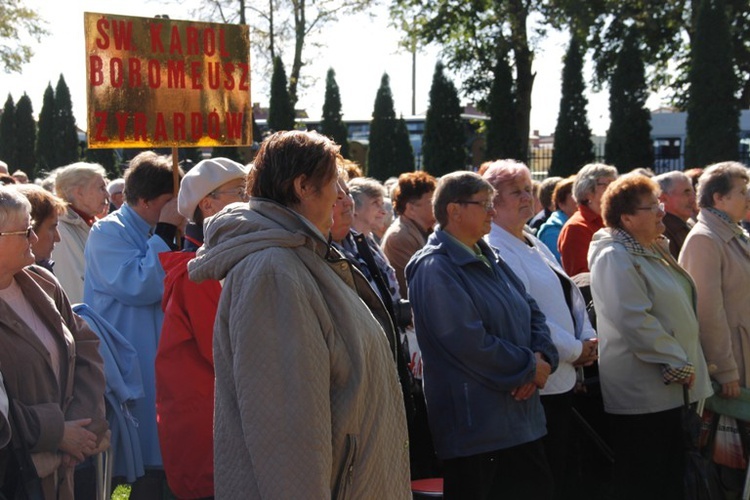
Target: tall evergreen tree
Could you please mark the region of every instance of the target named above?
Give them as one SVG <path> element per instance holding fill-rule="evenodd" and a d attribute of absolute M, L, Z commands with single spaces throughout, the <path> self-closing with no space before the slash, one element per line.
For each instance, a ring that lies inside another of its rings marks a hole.
<path fill-rule="evenodd" d="M 565 57 L 562 78 L 562 88 L 559 113 L 554 136 L 554 148 L 549 175 L 566 177 L 575 173 L 584 165 L 593 161 L 594 157 L 592 135 L 587 116 L 587 99 L 585 95 L 585 84 L 583 78 L 583 50 L 577 36 L 573 34 Z"/>
<path fill-rule="evenodd" d="M 413 147 L 410 138 L 408 128 L 402 115 L 396 122 L 396 129 L 394 139 L 394 164 L 400 173 L 414 170 L 415 164 L 415 159 Z"/>
<path fill-rule="evenodd" d="M 341 146 L 341 153 L 343 157 L 348 158 L 349 156 L 348 132 L 346 124 L 342 121 L 342 107 L 339 88 L 335 78 L 335 71 L 331 68 L 327 71 L 325 97 L 322 114 L 321 133 L 327 136 Z"/>
<path fill-rule="evenodd" d="M 85 161 L 100 164 L 107 172 L 107 177 L 111 179 L 116 179 L 121 176 L 121 172 L 118 164 L 117 164 L 113 149 L 107 148 L 99 148 L 91 149 L 87 148 L 84 155 Z"/>
<path fill-rule="evenodd" d="M 69 89 L 61 73 L 55 91 L 54 104 L 53 133 L 53 142 L 55 163 L 52 168 L 67 165 L 80 160 L 78 135 L 75 119 L 72 110 L 72 103 Z"/>
<path fill-rule="evenodd" d="M 436 177 L 465 168 L 466 157 L 464 125 L 461 116 L 462 110 L 457 90 L 452 81 L 448 79 L 444 72 L 443 64 L 439 61 L 436 65 L 429 96 L 430 102 L 427 112 L 422 146 L 423 160 L 423 169 Z"/>
<path fill-rule="evenodd" d="M 695 23 L 695 33 L 692 39 L 691 66 L 689 72 L 690 86 L 687 109 L 687 132 L 685 162 L 685 168 L 704 167 L 717 161 L 734 160 L 738 159 L 739 123 L 739 109 L 736 97 L 737 83 L 731 57 L 732 43 L 724 0 L 699 0 Z"/>
<path fill-rule="evenodd" d="M 54 114 L 55 100 L 54 91 L 50 83 L 46 89 L 44 95 L 42 108 L 39 115 L 38 124 L 38 131 L 36 141 L 36 172 L 40 174 L 49 172 L 57 166 L 55 162 L 54 135 Z"/>
<path fill-rule="evenodd" d="M 16 134 L 15 111 L 15 104 L 12 97 L 9 93 L 5 103 L 0 121 L 0 160 L 7 163 L 11 172 L 17 170 L 16 147 L 17 138 Z"/>
<path fill-rule="evenodd" d="M 648 95 L 644 64 L 641 54 L 638 35 L 632 28 L 625 37 L 612 78 L 610 88 L 610 127 L 607 133 L 605 148 L 605 161 L 623 171 L 641 167 L 651 168 L 654 162 L 653 145 L 651 138 L 650 112 L 645 106 Z"/>
<path fill-rule="evenodd" d="M 269 129 L 273 131 L 290 130 L 294 129 L 295 115 L 294 110 L 287 87 L 287 79 L 282 59 L 278 56 L 274 58 L 274 67 L 271 82 L 271 90 L 268 121 L 267 121 Z"/>
<path fill-rule="evenodd" d="M 491 159 L 514 159 L 526 161 L 526 158 L 521 158 L 522 152 L 516 126 L 516 106 L 514 94 L 512 70 L 506 56 L 499 57 L 494 70 L 494 78 L 487 101 L 487 107 L 486 112 L 489 118 L 486 135 L 486 158 Z"/>
<path fill-rule="evenodd" d="M 16 135 L 17 139 L 16 146 L 16 161 L 19 169 L 23 170 L 32 179 L 36 178 L 35 165 L 36 124 L 34 120 L 32 102 L 25 92 L 16 105 L 15 121 Z"/>
<path fill-rule="evenodd" d="M 370 126 L 367 168 L 368 175 L 377 179 L 384 180 L 392 176 L 396 176 L 405 171 L 396 163 L 395 152 L 395 140 L 397 129 L 397 121 L 394 108 L 394 103 L 387 73 L 384 73 L 381 79 L 381 84 L 377 92 Z"/>

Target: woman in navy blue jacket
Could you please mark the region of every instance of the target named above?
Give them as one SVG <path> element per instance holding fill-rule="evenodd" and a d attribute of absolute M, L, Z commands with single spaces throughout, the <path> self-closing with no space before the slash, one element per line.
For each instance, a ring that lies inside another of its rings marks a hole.
<path fill-rule="evenodd" d="M 435 216 L 440 226 L 430 237 L 426 246 L 410 260 L 406 272 L 410 299 L 414 314 L 416 331 L 424 362 L 424 387 L 430 424 L 438 457 L 444 461 L 444 497 L 465 499 L 496 498 L 551 498 L 553 490 L 551 474 L 540 439 L 546 434 L 545 419 L 538 392 L 557 365 L 558 357 L 543 314 L 515 275 L 481 238 L 490 231 L 490 224 L 495 212 L 493 201 L 495 193 L 491 185 L 476 174 L 462 171 L 446 175 L 441 179 L 433 199 Z"/>

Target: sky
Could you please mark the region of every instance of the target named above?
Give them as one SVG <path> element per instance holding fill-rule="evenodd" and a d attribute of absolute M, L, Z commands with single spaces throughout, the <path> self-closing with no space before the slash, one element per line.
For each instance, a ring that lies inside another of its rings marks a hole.
<path fill-rule="evenodd" d="M 397 114 L 411 115 L 411 54 L 398 48 L 399 32 L 389 25 L 386 9 L 379 7 L 374 17 L 362 15 L 351 16 L 327 27 L 321 41 L 325 47 L 307 49 L 312 61 L 302 72 L 312 77 L 311 85 L 301 91 L 297 109 L 305 109 L 311 118 L 320 118 L 324 98 L 326 73 L 329 67 L 334 68 L 341 95 L 344 119 L 362 119 L 371 116 L 377 90 L 383 73 L 388 72 Z M 25 91 L 31 98 L 35 115 L 41 111 L 43 95 L 49 82 L 54 88 L 62 72 L 71 93 L 74 114 L 79 128 L 86 130 L 86 87 L 83 12 L 91 12 L 144 17 L 166 14 L 172 19 L 190 20 L 189 9 L 184 6 L 196 0 L 184 1 L 179 5 L 151 0 L 71 0 L 51 2 L 47 0 L 26 0 L 26 5 L 37 10 L 46 21 L 50 35 L 32 44 L 35 55 L 19 74 L 1 74 L 0 79 L 0 99 L 4 102 L 9 92 L 16 103 Z M 533 68 L 537 74 L 532 97 L 531 130 L 546 136 L 553 133 L 558 114 L 562 65 L 567 35 L 551 31 L 538 47 Z M 429 102 L 429 90 L 435 63 L 441 54 L 438 47 L 426 47 L 417 55 L 416 110 L 418 114 L 426 112 Z M 589 123 L 595 135 L 605 134 L 608 126 L 608 92 L 594 93 L 589 90 Z M 252 82 L 251 100 L 268 106 L 267 87 Z M 659 98 L 654 95 L 647 104 L 653 109 L 660 105 Z M 253 81 L 260 82 L 259 75 L 254 70 Z"/>

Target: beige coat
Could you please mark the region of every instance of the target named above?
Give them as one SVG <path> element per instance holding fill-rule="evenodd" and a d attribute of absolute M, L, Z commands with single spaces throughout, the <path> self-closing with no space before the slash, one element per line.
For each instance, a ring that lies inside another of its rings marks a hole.
<path fill-rule="evenodd" d="M 36 268 L 36 272 L 25 268 L 14 276 L 24 295 L 56 338 L 60 349 L 60 382 L 56 377 L 49 359 L 49 353 L 37 336 L 10 308 L 5 301 L 0 300 L 0 363 L 8 392 L 14 403 L 14 441 L 23 436 L 32 455 L 46 452 L 46 456 L 38 455 L 34 461 L 39 466 L 38 458 L 45 461 L 57 452 L 62 436 L 65 421 L 86 418 L 94 420 L 88 428 L 102 437 L 107 428 L 104 411 L 104 397 L 105 383 L 102 359 L 98 351 L 99 339 L 83 320 L 72 312 L 68 301 L 55 278 L 47 270 Z M 72 469 L 61 468 L 43 480 L 45 499 L 72 499 Z M 56 496 L 55 490 L 55 474 L 60 482 Z"/>
<path fill-rule="evenodd" d="M 51 258 L 55 263 L 54 269 L 55 275 L 66 293 L 71 304 L 83 302 L 83 296 L 85 265 L 84 251 L 90 230 L 88 224 L 72 209 L 68 208 L 67 212 L 59 217 L 58 230 L 60 234 L 61 241 L 55 245 Z"/>
<path fill-rule="evenodd" d="M 427 238 L 425 234 L 421 231 L 416 223 L 402 214 L 393 222 L 384 235 L 381 246 L 383 251 L 392 267 L 394 268 L 399 285 L 399 291 L 402 298 L 406 299 L 408 294 L 408 289 L 405 277 L 405 268 L 412 256 L 426 244 Z"/>
<path fill-rule="evenodd" d="M 722 384 L 739 379 L 741 386 L 746 387 L 750 379 L 750 304 L 748 298 L 748 287 L 750 283 L 750 246 L 739 239 L 729 224 L 710 212 L 703 210 L 698 216 L 698 222 L 687 237 L 679 258 L 680 264 L 693 276 L 698 292 L 698 315 L 702 344 L 712 378 Z"/>

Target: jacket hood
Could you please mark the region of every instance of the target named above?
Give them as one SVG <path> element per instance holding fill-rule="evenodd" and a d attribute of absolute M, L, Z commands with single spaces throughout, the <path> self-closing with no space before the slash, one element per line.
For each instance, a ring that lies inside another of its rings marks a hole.
<path fill-rule="evenodd" d="M 204 244 L 198 251 L 195 258 L 188 263 L 188 272 L 191 280 L 197 282 L 209 279 L 223 280 L 230 270 L 244 258 L 256 252 L 273 247 L 283 247 L 290 248 L 306 246 L 323 257 L 328 250 L 328 242 L 312 224 L 288 208 L 271 200 L 255 198 L 244 204 L 232 204 L 206 221 L 204 229 Z"/>
<path fill-rule="evenodd" d="M 615 245 L 616 241 L 609 228 L 604 228 L 599 230 L 593 235 L 588 252 L 588 258 L 589 270 L 592 267 L 594 262 L 605 249 L 613 247 Z"/>

